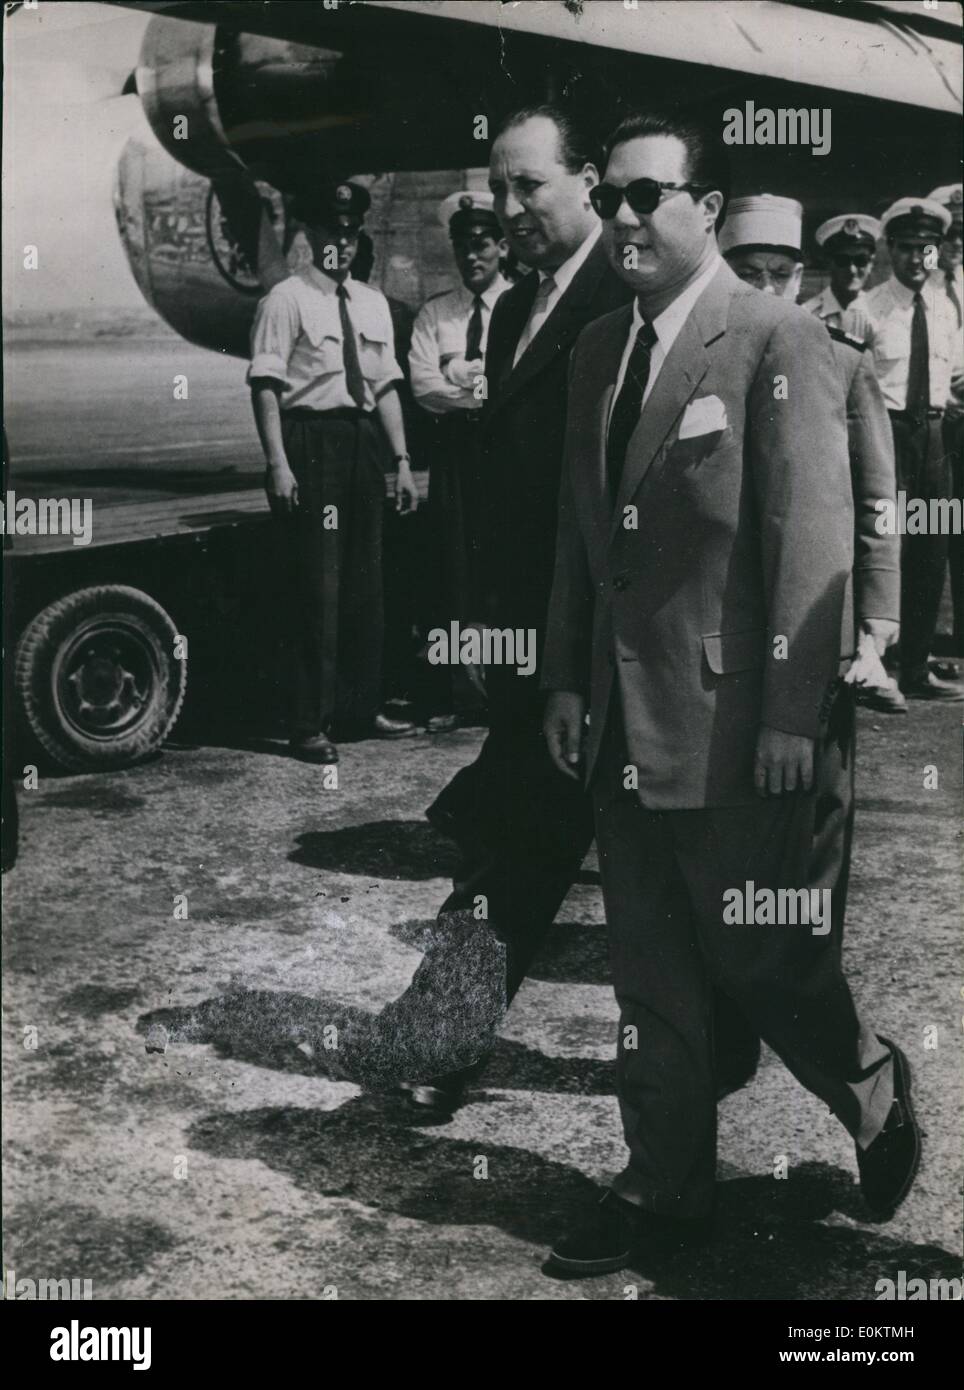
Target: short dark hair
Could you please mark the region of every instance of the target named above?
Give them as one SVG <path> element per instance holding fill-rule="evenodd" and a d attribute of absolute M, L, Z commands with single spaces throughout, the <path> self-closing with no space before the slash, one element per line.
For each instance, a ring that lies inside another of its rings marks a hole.
<path fill-rule="evenodd" d="M 556 127 L 559 139 L 559 159 L 569 173 L 579 173 L 587 163 L 599 168 L 601 151 L 587 131 L 570 111 L 553 103 L 545 103 L 521 108 L 510 113 L 500 124 L 496 137 L 535 118 L 544 118 L 552 122 Z"/>
<path fill-rule="evenodd" d="M 626 115 L 605 142 L 605 158 L 607 162 L 616 146 L 634 139 L 652 136 L 671 136 L 681 140 L 687 151 L 687 181 L 720 192 L 724 198 L 715 225 L 717 232 L 724 223 L 731 192 L 731 175 L 729 158 L 720 132 L 698 118 L 668 111 L 648 111 Z"/>

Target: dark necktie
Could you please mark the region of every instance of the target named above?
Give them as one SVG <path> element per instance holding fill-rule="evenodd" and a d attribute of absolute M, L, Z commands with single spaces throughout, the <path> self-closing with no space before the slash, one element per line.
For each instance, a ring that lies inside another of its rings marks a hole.
<path fill-rule="evenodd" d="M 928 332 L 923 298 L 919 292 L 914 295 L 910 353 L 905 410 L 908 415 L 918 420 L 925 419 L 930 405 L 929 354 Z"/>
<path fill-rule="evenodd" d="M 473 309 L 468 323 L 465 353 L 466 360 L 471 362 L 481 358 L 482 326 L 482 306 L 483 302 L 480 296 L 474 296 Z"/>
<path fill-rule="evenodd" d="M 645 391 L 651 368 L 651 349 L 659 339 L 651 323 L 644 322 L 638 332 L 627 365 L 626 373 L 611 414 L 607 438 L 606 453 L 607 474 L 613 500 L 617 497 L 629 441 L 638 423 Z"/>
<path fill-rule="evenodd" d="M 360 409 L 364 407 L 365 400 L 364 379 L 360 365 L 357 344 L 347 305 L 348 293 L 344 284 L 338 284 L 337 292 L 343 340 L 343 357 L 347 389 L 352 398 Z"/>

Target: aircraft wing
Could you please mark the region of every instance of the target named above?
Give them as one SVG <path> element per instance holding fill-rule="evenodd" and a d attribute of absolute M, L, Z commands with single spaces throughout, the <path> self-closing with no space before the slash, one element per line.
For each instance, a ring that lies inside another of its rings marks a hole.
<path fill-rule="evenodd" d="M 297 3 L 264 3 L 249 0 L 107 0 L 164 15 L 231 27 L 309 45 L 336 46 L 349 34 L 355 41 L 410 42 L 419 32 L 431 39 L 444 26 L 493 28 L 505 35 L 541 36 L 555 46 L 578 44 L 781 80 L 956 114 L 962 111 L 961 17 L 959 7 L 946 3 L 931 11 L 915 0 L 854 0 L 848 4 L 803 4 L 790 0 L 744 0 L 740 5 L 720 5 L 717 0 L 642 0 L 632 9 L 619 0 L 526 0 L 503 4 L 496 0 L 429 0 L 359 0 L 330 7 L 322 0 L 301 0 Z"/>

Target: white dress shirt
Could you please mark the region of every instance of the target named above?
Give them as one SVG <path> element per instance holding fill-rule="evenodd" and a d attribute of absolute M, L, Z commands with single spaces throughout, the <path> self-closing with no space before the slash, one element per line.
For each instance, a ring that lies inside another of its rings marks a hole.
<path fill-rule="evenodd" d="M 698 277 L 654 320 L 652 325 L 658 339 L 651 349 L 649 375 L 642 402 L 643 407 L 650 395 L 663 364 L 692 309 L 722 264 L 722 258 L 716 254 Z M 625 378 L 630 356 L 639 331 L 643 327 L 644 319 L 637 299 L 634 303 L 631 326 L 622 358 L 610 406 L 610 415 Z"/>
<path fill-rule="evenodd" d="M 846 308 L 841 305 L 828 284 L 818 295 L 804 302 L 801 307 L 818 317 L 827 325 L 841 330 L 860 339 L 869 346 L 873 343 L 874 329 L 865 292 L 860 291 Z"/>
<path fill-rule="evenodd" d="M 475 298 L 474 292 L 461 285 L 457 289 L 433 296 L 420 309 L 413 327 L 409 358 L 410 374 L 413 393 L 419 404 L 431 413 L 445 414 L 460 410 L 479 409 L 481 404 L 471 387 L 460 386 L 453 378 L 464 369 L 467 333 Z M 498 272 L 489 287 L 480 295 L 482 328 L 480 359 L 484 360 L 492 309 L 500 296 L 509 286 L 509 282 Z"/>
<path fill-rule="evenodd" d="M 546 296 L 537 298 L 517 345 L 513 360 L 513 367 L 517 364 L 521 356 L 540 330 L 582 266 L 600 237 L 602 225 L 598 220 L 596 225 L 575 253 L 553 272 L 539 270 L 540 288 L 550 277 L 554 284 Z"/>
<path fill-rule="evenodd" d="M 892 277 L 871 290 L 867 296 L 868 309 L 875 323 L 873 354 L 878 381 L 888 410 L 903 411 L 906 407 L 913 313 L 914 291 Z M 944 408 L 951 393 L 952 377 L 959 378 L 962 368 L 962 343 L 955 306 L 943 287 L 930 278 L 921 289 L 928 331 L 930 404 L 931 408 Z"/>
<path fill-rule="evenodd" d="M 344 364 L 341 321 L 336 281 L 309 264 L 275 285 L 258 305 L 251 333 L 251 364 L 247 374 L 248 383 L 266 377 L 281 382 L 280 409 L 307 408 L 320 411 L 356 407 L 348 388 Z M 393 327 L 387 299 L 377 290 L 348 276 L 345 281 L 348 314 L 355 336 L 364 385 L 364 410 L 373 411 L 377 397 L 393 382 L 404 379 L 395 357 Z"/>

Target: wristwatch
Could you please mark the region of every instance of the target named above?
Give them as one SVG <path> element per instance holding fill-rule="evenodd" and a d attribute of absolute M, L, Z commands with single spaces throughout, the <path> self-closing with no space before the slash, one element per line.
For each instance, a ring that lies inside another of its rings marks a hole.
<path fill-rule="evenodd" d="M 395 455 L 393 461 L 394 463 L 399 464 L 404 461 L 411 463 L 411 456 L 407 453 L 400 453 Z"/>

